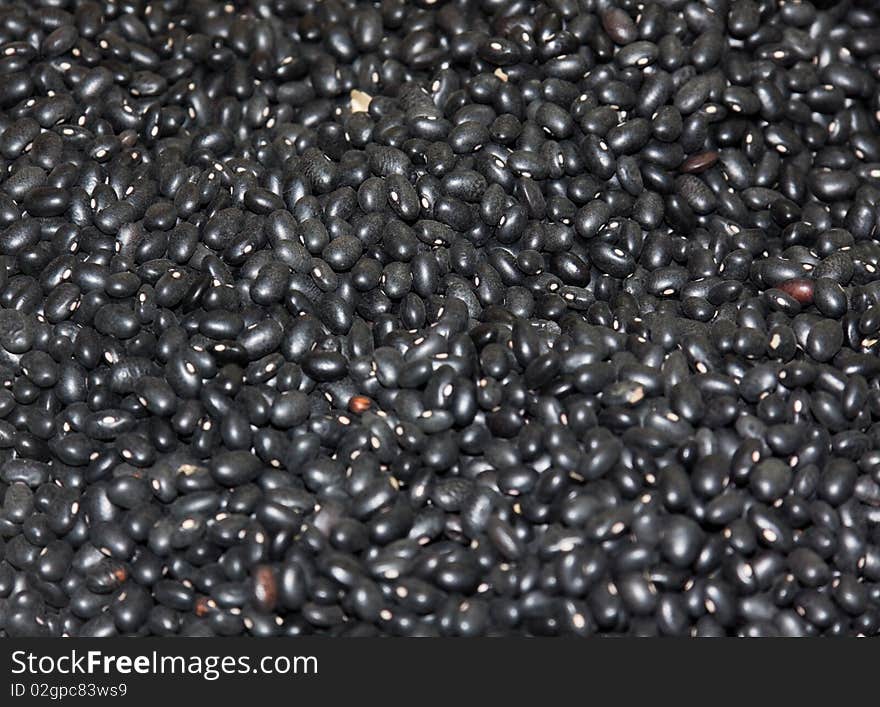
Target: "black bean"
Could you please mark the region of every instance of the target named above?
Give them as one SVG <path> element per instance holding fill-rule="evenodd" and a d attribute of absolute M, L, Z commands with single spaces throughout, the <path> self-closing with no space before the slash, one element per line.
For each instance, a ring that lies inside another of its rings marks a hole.
<path fill-rule="evenodd" d="M 589 3 L 540 3 L 530 12 L 399 3 L 293 14 L 279 5 L 237 15 L 209 0 L 198 24 L 189 9 L 153 6 L 120 13 L 95 4 L 37 13 L 12 0 L 0 93 L 0 265 L 0 548 L 1 635 L 562 635 L 832 635 L 880 632 L 871 582 L 880 577 L 870 526 L 880 517 L 876 442 L 880 249 L 874 241 L 880 168 L 873 9 L 817 12 L 818 3 Z"/>
<path fill-rule="evenodd" d="M 843 342 L 843 332 L 839 322 L 829 319 L 823 319 L 810 329 L 806 344 L 807 351 L 814 360 L 821 362 L 827 362 L 838 353 Z"/>
<path fill-rule="evenodd" d="M 617 44 L 624 45 L 631 43 L 637 38 L 637 28 L 631 17 L 623 10 L 618 8 L 612 7 L 602 13 L 601 18 L 603 28 L 610 38 Z"/>

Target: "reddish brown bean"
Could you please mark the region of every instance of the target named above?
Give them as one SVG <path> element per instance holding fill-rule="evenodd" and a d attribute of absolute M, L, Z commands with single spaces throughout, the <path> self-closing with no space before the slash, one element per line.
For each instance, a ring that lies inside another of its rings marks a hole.
<path fill-rule="evenodd" d="M 713 166 L 718 162 L 719 156 L 718 152 L 710 150 L 692 155 L 685 160 L 680 167 L 680 171 L 684 173 L 693 174 L 700 173 L 705 171 Z"/>
<path fill-rule="evenodd" d="M 777 288 L 782 291 L 791 296 L 801 304 L 811 304 L 813 299 L 814 283 L 812 280 L 804 278 L 794 278 L 778 284 Z"/>

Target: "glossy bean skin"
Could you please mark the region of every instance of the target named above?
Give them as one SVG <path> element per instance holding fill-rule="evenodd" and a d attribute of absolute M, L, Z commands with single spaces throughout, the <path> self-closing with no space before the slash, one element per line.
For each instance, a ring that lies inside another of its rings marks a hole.
<path fill-rule="evenodd" d="M 10 0 L 0 26 L 0 636 L 685 636 L 874 635 L 878 634 L 880 483 L 880 247 L 879 10 L 870 3 L 716 2 L 272 3 L 77 3 L 39 8 Z"/>

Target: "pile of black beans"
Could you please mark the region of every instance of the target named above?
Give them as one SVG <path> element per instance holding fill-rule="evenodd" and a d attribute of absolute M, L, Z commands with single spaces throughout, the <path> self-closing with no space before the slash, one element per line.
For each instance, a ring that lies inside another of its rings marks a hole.
<path fill-rule="evenodd" d="M 0 636 L 598 635 L 749 636 L 872 635 L 880 632 L 880 9 L 875 2 L 774 0 L 9 0 L 0 11 Z"/>

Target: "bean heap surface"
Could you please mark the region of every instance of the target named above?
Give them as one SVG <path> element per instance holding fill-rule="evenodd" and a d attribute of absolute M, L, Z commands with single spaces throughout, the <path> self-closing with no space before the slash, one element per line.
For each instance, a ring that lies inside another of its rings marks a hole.
<path fill-rule="evenodd" d="M 880 631 L 880 15 L 876 2 L 784 0 L 187 0 L 5 0 L 0 15 L 0 636 L 596 635 L 747 636 L 873 635 Z"/>

